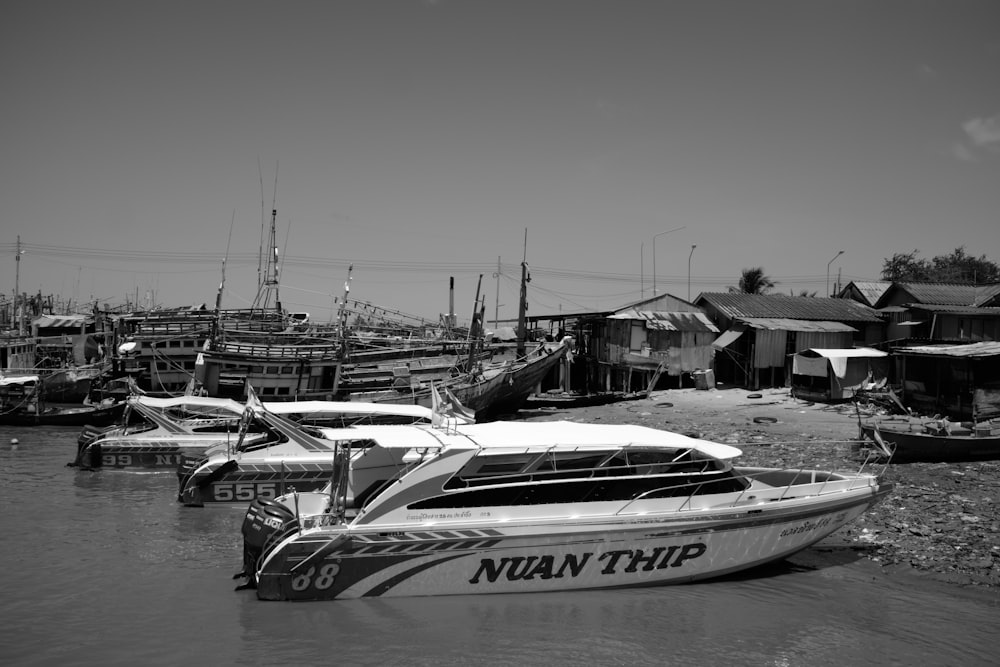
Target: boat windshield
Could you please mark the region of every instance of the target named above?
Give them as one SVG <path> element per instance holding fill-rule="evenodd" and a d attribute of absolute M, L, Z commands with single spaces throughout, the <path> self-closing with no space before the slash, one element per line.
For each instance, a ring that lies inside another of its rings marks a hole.
<path fill-rule="evenodd" d="M 693 449 L 640 449 L 620 448 L 599 450 L 589 449 L 493 454 L 485 452 L 473 458 L 443 486 L 443 494 L 408 505 L 412 509 L 587 502 L 633 499 L 641 495 L 651 498 L 696 495 L 745 490 L 748 483 L 734 474 L 728 462 L 705 455 Z"/>

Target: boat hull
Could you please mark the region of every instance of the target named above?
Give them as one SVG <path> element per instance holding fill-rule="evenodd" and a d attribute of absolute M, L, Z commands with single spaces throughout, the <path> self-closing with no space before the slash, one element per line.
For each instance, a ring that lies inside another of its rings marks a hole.
<path fill-rule="evenodd" d="M 518 527 L 450 524 L 396 533 L 327 528 L 309 529 L 286 538 L 266 555 L 256 576 L 257 596 L 264 600 L 311 600 L 371 597 L 517 593 L 678 584 L 717 577 L 785 558 L 813 544 L 854 520 L 891 490 L 891 485 L 885 485 L 844 493 L 842 497 L 773 511 L 753 507 L 716 513 L 691 512 L 689 516 L 654 519 L 641 516 L 613 517 L 572 528 L 564 521 L 547 526 Z"/>
<path fill-rule="evenodd" d="M 186 458 L 200 456 L 208 449 L 215 446 L 224 445 L 228 442 L 235 444 L 237 438 L 234 434 L 227 440 L 224 435 L 215 438 L 195 437 L 168 437 L 147 439 L 115 438 L 98 439 L 88 443 L 80 443 L 74 465 L 87 468 L 137 469 L 147 470 L 176 470 Z"/>
<path fill-rule="evenodd" d="M 0 425 L 5 426 L 84 426 L 88 425 L 105 426 L 115 423 L 120 417 L 124 409 L 124 404 L 116 404 L 111 406 L 99 407 L 92 407 L 88 406 L 44 409 L 36 413 L 28 410 L 17 410 L 0 414 Z"/>
<path fill-rule="evenodd" d="M 190 471 L 178 469 L 178 500 L 187 506 L 198 507 L 215 504 L 245 503 L 258 499 L 272 499 L 291 491 L 310 492 L 322 489 L 329 483 L 334 471 L 334 456 L 332 453 L 324 459 L 305 461 L 292 458 L 287 461 L 259 462 L 230 459 L 222 464 Z"/>
<path fill-rule="evenodd" d="M 937 435 L 925 432 L 896 430 L 883 424 L 878 427 L 879 437 L 893 448 L 891 463 L 932 462 L 959 462 L 993 460 L 1000 460 L 1000 435 L 979 436 L 975 435 Z M 861 426 L 862 438 L 876 443 L 875 426 L 870 423 Z"/>

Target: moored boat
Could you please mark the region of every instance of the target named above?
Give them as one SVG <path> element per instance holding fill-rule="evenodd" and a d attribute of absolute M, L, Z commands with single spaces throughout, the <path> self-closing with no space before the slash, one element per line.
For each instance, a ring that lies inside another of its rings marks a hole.
<path fill-rule="evenodd" d="M 186 396 L 163 398 L 135 394 L 128 397 L 125 408 L 119 423 L 101 429 L 90 423 L 80 432 L 75 460 L 68 465 L 88 468 L 143 469 L 174 470 L 186 455 L 193 455 L 212 446 L 236 441 L 240 434 L 240 421 L 245 406 L 232 400 L 208 397 Z M 264 437 L 259 433 L 243 436 L 250 441 Z"/>
<path fill-rule="evenodd" d="M 580 424 L 565 422 L 494 422 L 441 427 L 411 426 L 367 434 L 365 457 L 395 463 L 394 475 L 384 479 L 385 467 L 370 470 L 349 443 L 343 443 L 338 467 L 326 492 L 292 493 L 274 500 L 253 501 L 244 522 L 244 575 L 264 600 L 307 600 L 370 597 L 529 592 L 674 584 L 711 578 L 781 559 L 812 545 L 853 520 L 889 493 L 893 486 L 879 474 L 733 466 L 738 448 L 641 426 Z"/>
<path fill-rule="evenodd" d="M 518 411 L 546 376 L 554 369 L 566 355 L 568 348 L 561 344 L 543 344 L 521 358 L 499 362 L 434 383 L 430 383 L 404 391 L 394 390 L 354 394 L 355 397 L 374 402 L 409 403 L 431 407 L 433 402 L 432 384 L 445 388 L 466 408 L 475 412 L 476 421 L 486 422 Z"/>
<path fill-rule="evenodd" d="M 893 463 L 930 462 L 951 462 L 1000 460 L 1000 421 L 994 420 L 975 423 L 959 423 L 941 419 L 927 419 L 902 416 L 891 416 L 860 423 L 861 440 L 872 443 L 872 450 L 881 454 Z"/>
<path fill-rule="evenodd" d="M 122 415 L 124 404 L 113 401 L 97 404 L 48 404 L 41 396 L 41 378 L 35 374 L 10 377 L 0 377 L 0 425 L 7 426 L 83 426 L 87 424 L 107 425 L 112 423 Z"/>
<path fill-rule="evenodd" d="M 186 457 L 178 468 L 178 499 L 187 506 L 238 502 L 242 503 L 259 498 L 273 498 L 293 488 L 301 492 L 322 489 L 329 481 L 333 472 L 338 449 L 345 442 L 355 442 L 355 452 L 361 452 L 373 434 L 403 425 L 430 424 L 435 420 L 433 410 L 421 406 L 319 401 L 258 403 L 251 390 L 245 425 L 263 434 L 263 438 L 249 439 L 238 438 L 234 443 L 207 448 L 200 456 Z M 461 408 L 449 405 L 449 410 L 453 413 Z M 467 418 L 452 416 L 453 421 Z"/>

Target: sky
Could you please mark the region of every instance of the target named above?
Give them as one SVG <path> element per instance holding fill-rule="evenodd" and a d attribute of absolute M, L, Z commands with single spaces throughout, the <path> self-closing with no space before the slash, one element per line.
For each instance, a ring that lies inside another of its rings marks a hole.
<path fill-rule="evenodd" d="M 435 320 L 450 310 L 467 323 L 479 293 L 488 320 L 517 318 L 522 260 L 528 264 L 528 315 L 608 310 L 665 292 L 687 300 L 737 284 L 743 268 L 762 267 L 781 293 L 828 292 L 839 282 L 878 280 L 885 259 L 909 251 L 926 260 L 961 248 L 1000 263 L 1000 4 L 994 0 L 789 0 L 331 0 L 320 2 L 7 0 L 0 30 L 0 69 L 4 98 L 0 113 L 0 291 L 52 294 L 63 301 L 172 307 L 215 302 L 225 263 L 224 307 L 251 306 L 259 284 L 260 249 L 275 207 L 281 304 L 328 322 L 350 276 L 350 297 L 391 311 Z"/>

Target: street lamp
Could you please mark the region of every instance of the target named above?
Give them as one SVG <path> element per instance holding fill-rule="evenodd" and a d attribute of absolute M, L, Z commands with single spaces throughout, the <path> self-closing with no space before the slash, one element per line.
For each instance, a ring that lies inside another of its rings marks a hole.
<path fill-rule="evenodd" d="M 827 263 L 826 284 L 826 295 L 827 297 L 831 296 L 829 289 L 829 280 L 830 266 L 833 262 L 846 251 L 841 250 Z"/>
<path fill-rule="evenodd" d="M 656 255 L 655 242 L 657 237 L 677 231 L 685 228 L 685 225 L 677 228 L 658 233 L 653 236 L 653 246 L 652 250 L 653 256 L 653 293 L 655 298 L 657 293 L 656 284 Z"/>
<path fill-rule="evenodd" d="M 696 245 L 692 245 L 691 250 L 689 254 L 688 267 L 688 290 L 687 299 L 690 303 L 691 295 L 691 259 L 693 255 Z"/>

